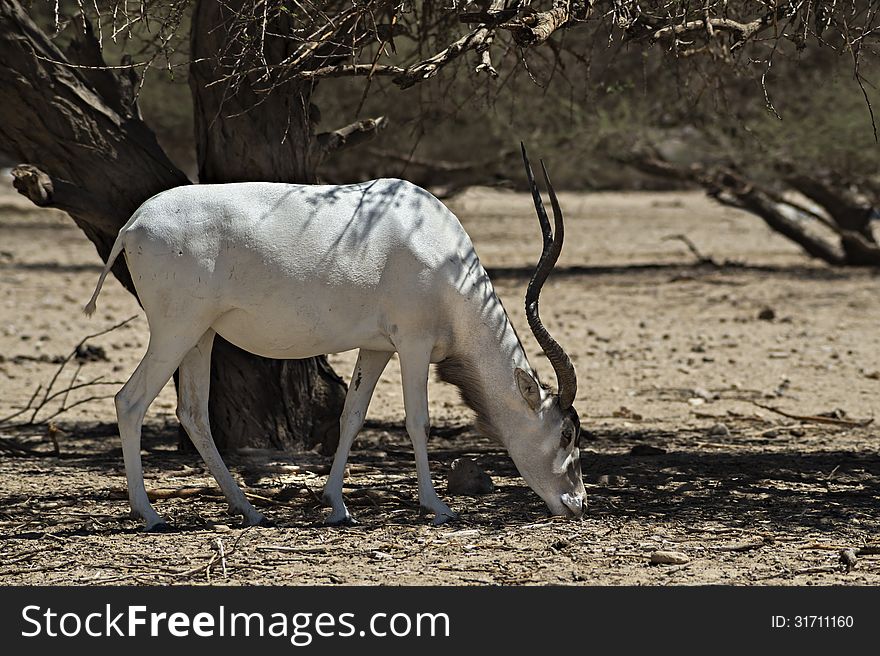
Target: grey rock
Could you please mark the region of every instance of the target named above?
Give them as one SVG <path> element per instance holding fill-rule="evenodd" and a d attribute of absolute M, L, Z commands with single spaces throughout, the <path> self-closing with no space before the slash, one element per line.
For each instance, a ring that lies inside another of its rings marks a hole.
<path fill-rule="evenodd" d="M 450 472 L 448 477 L 447 488 L 448 493 L 454 495 L 479 495 L 488 494 L 494 491 L 495 487 L 491 477 L 477 465 L 474 460 L 467 458 L 459 458 L 452 463 Z"/>

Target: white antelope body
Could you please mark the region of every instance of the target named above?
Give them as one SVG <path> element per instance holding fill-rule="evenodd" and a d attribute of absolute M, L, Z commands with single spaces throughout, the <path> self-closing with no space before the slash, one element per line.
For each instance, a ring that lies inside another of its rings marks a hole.
<path fill-rule="evenodd" d="M 342 496 L 344 468 L 353 440 L 361 428 L 376 383 L 394 351 L 399 354 L 407 428 L 414 447 L 420 502 L 440 523 L 456 516 L 434 491 L 428 466 L 427 441 L 429 428 L 427 386 L 430 363 L 439 363 L 440 377 L 459 386 L 465 401 L 476 411 L 481 425 L 505 446 L 527 483 L 542 497 L 554 514 L 581 515 L 586 502 L 579 461 L 577 415 L 571 407 L 576 381 L 568 358 L 542 327 L 537 314 L 537 295 L 562 246 L 562 217 L 551 189 L 558 238 L 554 240 L 526 159 L 545 240 L 544 254 L 529 289 L 532 298 L 529 322 L 558 372 L 560 396 L 542 388 L 466 232 L 453 214 L 429 192 L 402 180 L 386 179 L 342 186 L 247 183 L 184 186 L 165 191 L 143 203 L 120 232 L 86 312 L 90 314 L 112 262 L 123 251 L 151 330 L 149 345 L 141 363 L 115 398 L 131 506 L 151 530 L 167 527 L 146 498 L 140 454 L 141 425 L 147 408 L 179 367 L 179 419 L 230 503 L 252 525 L 265 521 L 234 481 L 213 444 L 208 417 L 210 357 L 214 334 L 260 356 L 290 359 L 360 348 L 342 413 L 339 445 L 323 496 L 332 509 L 328 524 L 352 522 Z"/>

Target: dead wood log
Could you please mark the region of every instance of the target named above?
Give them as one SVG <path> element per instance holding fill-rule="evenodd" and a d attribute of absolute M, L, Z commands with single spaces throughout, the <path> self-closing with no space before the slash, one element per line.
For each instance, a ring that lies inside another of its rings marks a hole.
<path fill-rule="evenodd" d="M 829 174 L 809 175 L 798 173 L 789 176 L 786 181 L 792 187 L 824 208 L 832 220 L 840 229 L 841 245 L 848 264 L 876 266 L 880 260 L 880 248 L 873 233 L 871 223 L 875 213 L 874 205 L 866 195 L 853 188 L 844 181 L 832 179 Z"/>
<path fill-rule="evenodd" d="M 870 219 L 874 210 L 856 197 L 834 192 L 828 185 L 811 178 L 790 176 L 793 189 L 807 195 L 825 209 L 829 218 L 789 200 L 780 192 L 746 177 L 741 173 L 728 166 L 708 166 L 698 163 L 683 165 L 673 164 L 654 151 L 632 152 L 621 161 L 645 173 L 699 185 L 718 202 L 747 211 L 761 217 L 770 228 L 799 245 L 807 254 L 835 266 L 880 266 L 880 250 L 870 230 Z M 804 222 L 792 217 L 790 213 L 785 211 L 786 206 L 800 214 L 817 219 L 839 236 L 839 244 L 835 244 L 827 239 L 808 230 Z"/>

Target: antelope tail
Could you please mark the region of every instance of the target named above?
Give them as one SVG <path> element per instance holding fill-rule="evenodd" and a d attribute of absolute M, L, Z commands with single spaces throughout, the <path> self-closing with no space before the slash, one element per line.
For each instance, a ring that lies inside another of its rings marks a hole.
<path fill-rule="evenodd" d="M 103 270 L 99 278 L 95 289 L 88 303 L 84 306 L 83 311 L 86 316 L 92 316 L 96 309 L 96 301 L 100 293 L 106 277 L 115 261 L 123 249 L 123 238 L 125 227 L 119 233 L 115 241 Z"/>

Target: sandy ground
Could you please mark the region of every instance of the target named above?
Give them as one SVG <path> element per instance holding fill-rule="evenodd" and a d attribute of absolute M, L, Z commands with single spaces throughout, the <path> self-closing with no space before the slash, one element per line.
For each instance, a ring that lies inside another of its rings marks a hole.
<path fill-rule="evenodd" d="M 177 453 L 173 387 L 167 387 L 149 412 L 143 445 L 147 487 L 181 495 L 157 501 L 157 509 L 181 529 L 177 533 L 147 536 L 127 514 L 121 453 L 110 398 L 88 400 L 54 419 L 51 428 L 41 422 L 59 406 L 112 395 L 134 368 L 145 347 L 148 332 L 134 300 L 114 281 L 106 286 L 95 318 L 80 314 L 101 269 L 93 248 L 64 215 L 35 209 L 6 188 L 0 194 L 0 418 L 14 412 L 50 381 L 61 359 L 84 337 L 137 314 L 130 324 L 91 341 L 107 358 L 68 364 L 54 389 L 100 377 L 100 383 L 59 396 L 37 415 L 38 426 L 5 433 L 41 455 L 0 453 L 0 583 L 455 584 L 878 584 L 880 464 L 878 428 L 856 424 L 878 413 L 880 297 L 876 272 L 832 270 L 811 262 L 753 217 L 717 206 L 698 193 L 562 194 L 568 223 L 566 251 L 541 300 L 545 321 L 571 354 L 581 378 L 577 407 L 587 434 L 581 454 L 590 507 L 583 521 L 549 520 L 540 499 L 525 486 L 502 449 L 471 431 L 469 414 L 450 387 L 431 382 L 432 466 L 438 491 L 462 516 L 457 524 L 434 528 L 418 511 L 412 453 L 405 434 L 398 371 L 394 362 L 377 388 L 368 425 L 354 448 L 346 492 L 360 527 L 333 529 L 321 525 L 327 512 L 317 501 L 330 461 L 316 454 L 255 453 L 230 455 L 226 461 L 278 527 L 241 529 L 209 489 L 212 481 L 197 455 Z M 471 234 L 520 335 L 528 333 L 520 303 L 539 248 L 537 226 L 527 196 L 475 189 L 450 203 Z M 493 477 L 496 491 L 480 497 L 446 496 L 446 477 L 453 459 L 471 456 Z M 668 236 L 686 233 L 706 255 L 734 265 L 697 268 L 684 245 Z M 652 566 L 650 556 L 657 550 L 682 552 L 688 562 Z M 786 418 L 760 405 L 807 417 L 831 412 L 838 422 Z M 528 339 L 529 358 L 549 380 L 553 372 Z M 347 377 L 355 359 L 352 353 L 331 356 L 338 371 Z M 863 549 L 851 572 L 840 564 L 840 550 Z"/>

